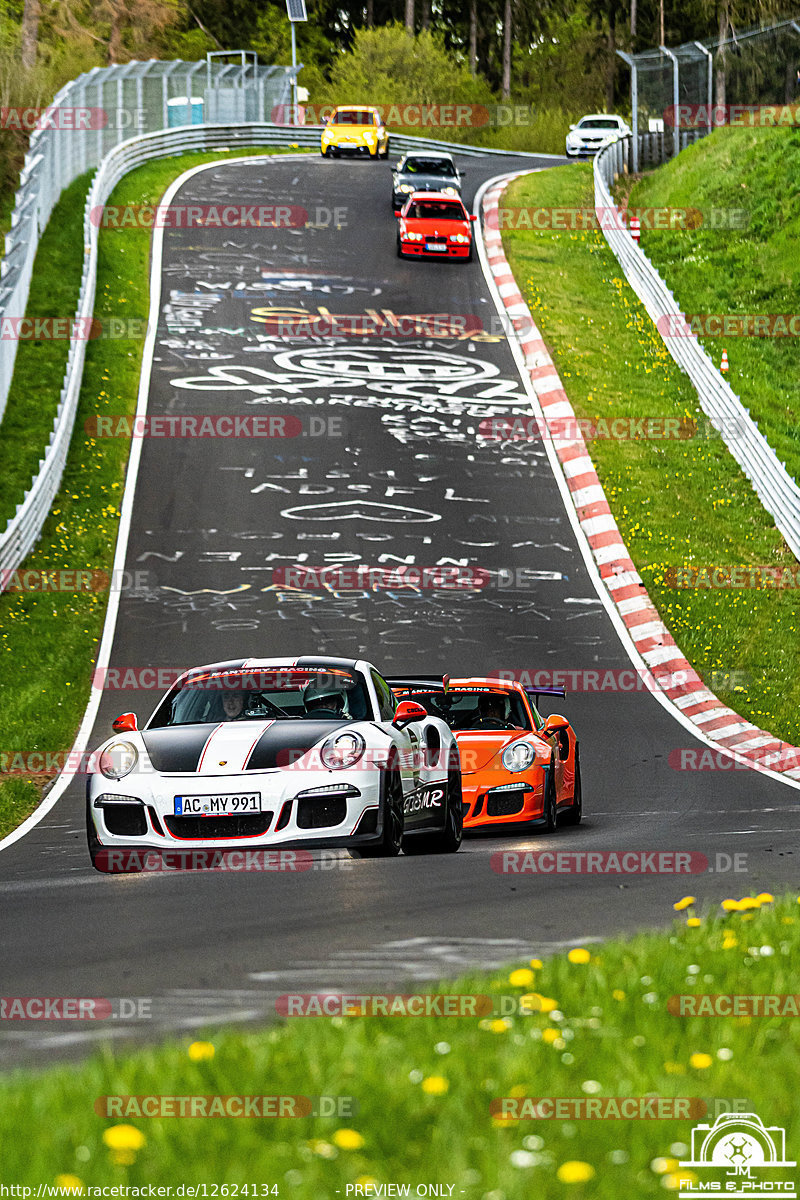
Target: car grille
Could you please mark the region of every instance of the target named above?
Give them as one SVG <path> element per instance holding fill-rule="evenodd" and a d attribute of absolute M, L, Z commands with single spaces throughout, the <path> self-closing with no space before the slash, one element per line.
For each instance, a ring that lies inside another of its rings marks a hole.
<path fill-rule="evenodd" d="M 330 796 L 302 798 L 298 799 L 296 823 L 300 829 L 315 829 L 340 825 L 345 820 L 347 813 L 347 799 L 342 796 Z"/>
<path fill-rule="evenodd" d="M 523 789 L 496 793 L 488 793 L 486 799 L 486 812 L 488 816 L 503 816 L 517 814 L 524 808 L 525 793 Z"/>
<path fill-rule="evenodd" d="M 116 804 L 105 804 L 103 811 L 103 820 L 109 833 L 116 836 L 143 836 L 147 831 L 146 817 L 144 807 L 140 804 Z"/>
<path fill-rule="evenodd" d="M 185 817 L 165 816 L 163 820 L 172 836 L 179 839 L 200 839 L 204 840 L 220 838 L 252 837 L 265 834 L 269 829 L 273 815 L 271 811 L 258 814 L 215 817 Z"/>

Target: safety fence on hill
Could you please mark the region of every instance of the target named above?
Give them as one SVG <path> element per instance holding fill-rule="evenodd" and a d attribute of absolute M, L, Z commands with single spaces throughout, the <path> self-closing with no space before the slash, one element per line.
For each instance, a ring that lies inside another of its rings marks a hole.
<path fill-rule="evenodd" d="M 701 408 L 718 430 L 728 449 L 747 477 L 795 556 L 800 559 L 800 488 L 779 460 L 745 407 L 722 376 L 694 334 L 686 329 L 685 315 L 664 281 L 622 222 L 599 220 L 604 235 L 626 278 L 658 329 L 672 358 L 689 377 L 696 391 Z M 634 157 L 631 137 L 606 147 L 594 160 L 594 200 L 598 216 L 614 207 L 613 188 L 619 175 L 632 169 Z M 656 163 L 670 156 L 670 134 L 650 134 L 640 137 L 639 160 L 641 165 L 645 149 L 641 143 L 650 138 L 648 151 L 660 155 Z M 668 331 L 686 330 L 686 336 L 667 336 Z"/>

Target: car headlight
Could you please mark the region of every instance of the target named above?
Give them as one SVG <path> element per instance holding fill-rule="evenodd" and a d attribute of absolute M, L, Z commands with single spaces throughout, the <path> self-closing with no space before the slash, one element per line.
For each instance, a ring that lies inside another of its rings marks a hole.
<path fill-rule="evenodd" d="M 397 190 L 402 194 L 408 195 L 413 193 L 415 189 L 413 185 L 405 184 L 401 184 Z"/>
<path fill-rule="evenodd" d="M 366 141 L 373 141 L 377 139 L 377 134 L 373 131 L 366 131 L 364 135 Z"/>
<path fill-rule="evenodd" d="M 506 747 L 501 756 L 502 765 L 510 772 L 519 772 L 527 769 L 534 762 L 536 754 L 535 748 L 529 743 L 524 741 L 517 741 Z"/>
<path fill-rule="evenodd" d="M 467 234 L 463 234 L 460 233 L 456 234 L 450 234 L 450 241 L 455 243 L 462 244 L 468 244 L 470 240 L 470 236 Z"/>
<path fill-rule="evenodd" d="M 458 189 L 452 186 L 446 186 L 443 190 L 444 193 L 449 195 L 454 196 L 458 195 Z"/>
<path fill-rule="evenodd" d="M 615 133 L 606 137 L 605 142 L 607 144 L 611 144 L 619 140 L 619 134 Z"/>
<path fill-rule="evenodd" d="M 424 235 L 420 233 L 412 231 L 409 231 L 404 235 L 406 240 L 413 241 L 420 241 L 424 240 Z"/>
<path fill-rule="evenodd" d="M 99 760 L 99 770 L 107 778 L 115 780 L 121 779 L 130 773 L 136 765 L 138 758 L 136 747 L 129 742 L 119 741 L 111 744 L 102 751 Z"/>
<path fill-rule="evenodd" d="M 327 769 L 343 769 L 353 766 L 363 755 L 365 748 L 364 738 L 356 732 L 349 731 L 334 735 L 325 742 L 320 753 L 321 762 Z"/>

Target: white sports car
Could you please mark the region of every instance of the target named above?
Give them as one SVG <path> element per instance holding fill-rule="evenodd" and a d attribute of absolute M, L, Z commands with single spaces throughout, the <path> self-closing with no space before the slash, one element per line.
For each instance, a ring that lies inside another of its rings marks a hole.
<path fill-rule="evenodd" d="M 115 735 L 92 755 L 87 780 L 87 834 L 93 866 L 107 874 L 143 870 L 155 851 L 167 865 L 212 865 L 212 859 L 198 852 L 344 847 L 355 857 L 395 856 L 399 853 L 452 852 L 459 849 L 463 824 L 460 764 L 456 742 L 448 726 L 414 701 L 398 701 L 389 685 L 370 663 L 360 660 L 309 656 L 225 662 L 191 669 L 178 679 L 140 731 L 135 714 L 125 713 L 114 722 Z"/>

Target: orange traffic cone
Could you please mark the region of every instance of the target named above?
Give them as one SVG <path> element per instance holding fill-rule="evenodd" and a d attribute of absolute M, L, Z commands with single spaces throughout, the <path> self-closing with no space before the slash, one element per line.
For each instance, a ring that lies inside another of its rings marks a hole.
<path fill-rule="evenodd" d="M 721 373 L 727 373 L 729 369 L 729 365 L 727 351 L 723 349 L 722 355 L 722 359 L 721 363 L 720 368 Z"/>

